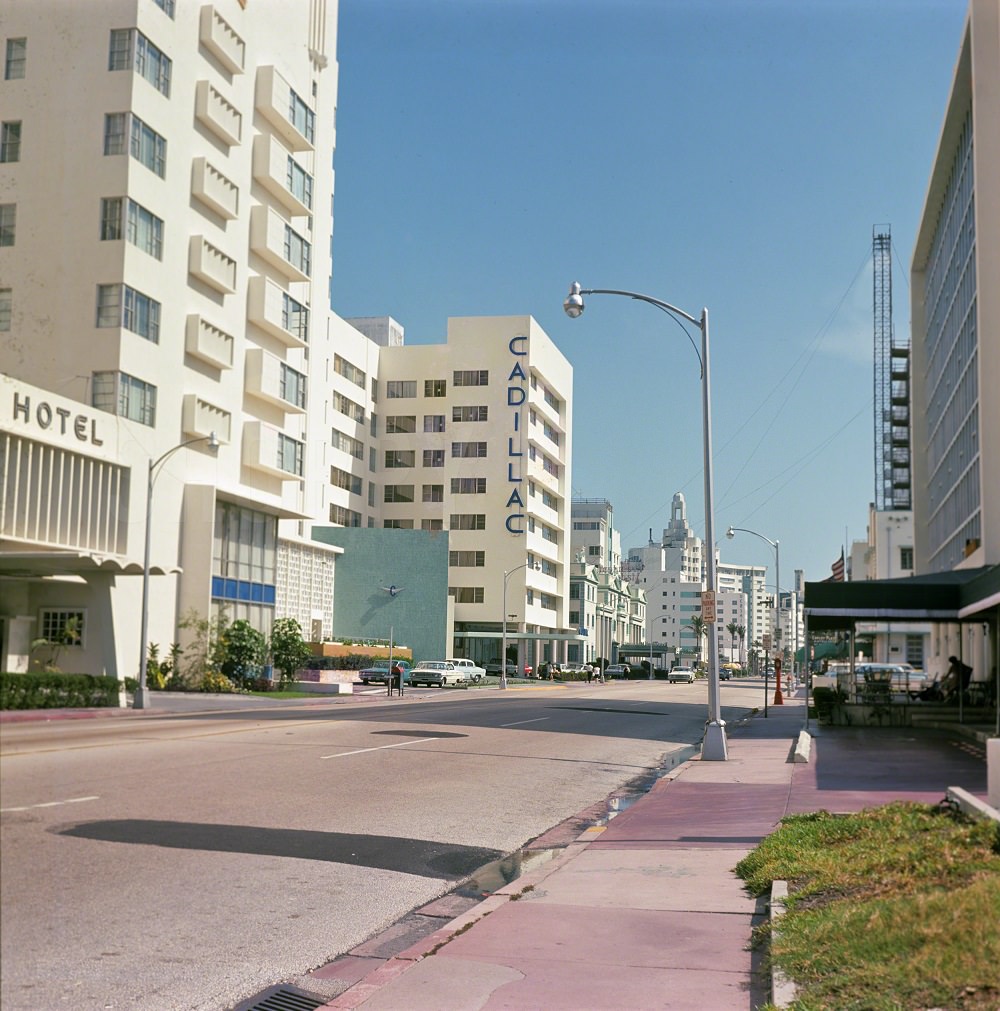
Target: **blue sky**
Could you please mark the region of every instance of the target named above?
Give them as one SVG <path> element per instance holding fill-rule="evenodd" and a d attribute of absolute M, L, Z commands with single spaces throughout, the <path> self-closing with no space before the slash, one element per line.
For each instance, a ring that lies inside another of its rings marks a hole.
<path fill-rule="evenodd" d="M 700 381 L 697 360 L 680 330 L 656 308 L 623 297 L 591 296 L 584 316 L 572 322 L 561 310 L 569 283 L 642 292 L 697 315 L 710 310 L 716 536 L 723 561 L 771 564 L 774 552 L 755 537 L 724 538 L 730 523 L 781 541 L 783 586 L 800 567 L 810 581 L 826 578 L 845 540 L 864 539 L 873 486 L 872 227 L 890 224 L 894 243 L 893 316 L 896 333 L 909 333 L 909 262 L 966 14 L 957 0 L 364 0 L 340 0 L 338 142 L 336 158 L 333 307 L 341 316 L 391 315 L 404 325 L 408 344 L 444 340 L 448 316 L 532 314 L 574 366 L 573 495 L 611 500 L 626 551 L 669 523 L 672 495 L 683 491 L 693 528 L 704 534 Z"/>

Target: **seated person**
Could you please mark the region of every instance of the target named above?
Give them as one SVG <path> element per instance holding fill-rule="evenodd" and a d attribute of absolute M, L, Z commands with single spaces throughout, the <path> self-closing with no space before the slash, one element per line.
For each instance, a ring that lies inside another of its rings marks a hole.
<path fill-rule="evenodd" d="M 963 691 L 967 689 L 974 668 L 962 663 L 956 656 L 949 656 L 949 669 L 942 679 L 936 680 L 921 693 L 920 698 L 929 701 L 949 701 L 959 691 Z"/>

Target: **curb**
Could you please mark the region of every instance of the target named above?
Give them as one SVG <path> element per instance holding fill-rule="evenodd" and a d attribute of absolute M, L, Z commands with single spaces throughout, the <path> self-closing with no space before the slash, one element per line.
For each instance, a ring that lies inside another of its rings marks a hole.
<path fill-rule="evenodd" d="M 771 987 L 772 1003 L 779 1008 L 788 1008 L 796 1001 L 798 991 L 795 983 L 788 979 L 783 972 L 772 964 L 771 969 Z M 788 896 L 788 886 L 786 881 L 773 881 L 771 889 L 771 895 L 769 907 L 772 941 L 780 933 L 775 924 L 784 914 L 786 910 L 786 900 Z"/>

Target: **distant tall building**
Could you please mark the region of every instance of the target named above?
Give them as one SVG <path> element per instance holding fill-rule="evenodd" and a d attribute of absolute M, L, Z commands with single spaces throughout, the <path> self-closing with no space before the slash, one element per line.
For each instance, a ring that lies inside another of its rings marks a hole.
<path fill-rule="evenodd" d="M 971 0 L 912 259 L 911 271 L 914 449 L 914 570 L 919 574 L 1000 562 L 1000 396 L 996 396 L 1000 366 L 1000 4 L 995 0 Z"/>

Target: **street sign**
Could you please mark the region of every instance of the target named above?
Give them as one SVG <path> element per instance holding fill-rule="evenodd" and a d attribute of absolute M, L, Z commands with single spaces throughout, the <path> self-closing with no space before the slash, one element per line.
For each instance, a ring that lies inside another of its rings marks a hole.
<path fill-rule="evenodd" d="M 762 637 L 762 645 L 765 652 L 769 651 L 771 647 L 771 637 L 770 633 L 764 633 Z"/>
<path fill-rule="evenodd" d="M 704 622 L 714 624 L 716 621 L 716 599 L 715 592 L 711 590 L 707 590 L 701 592 L 701 615 Z"/>

